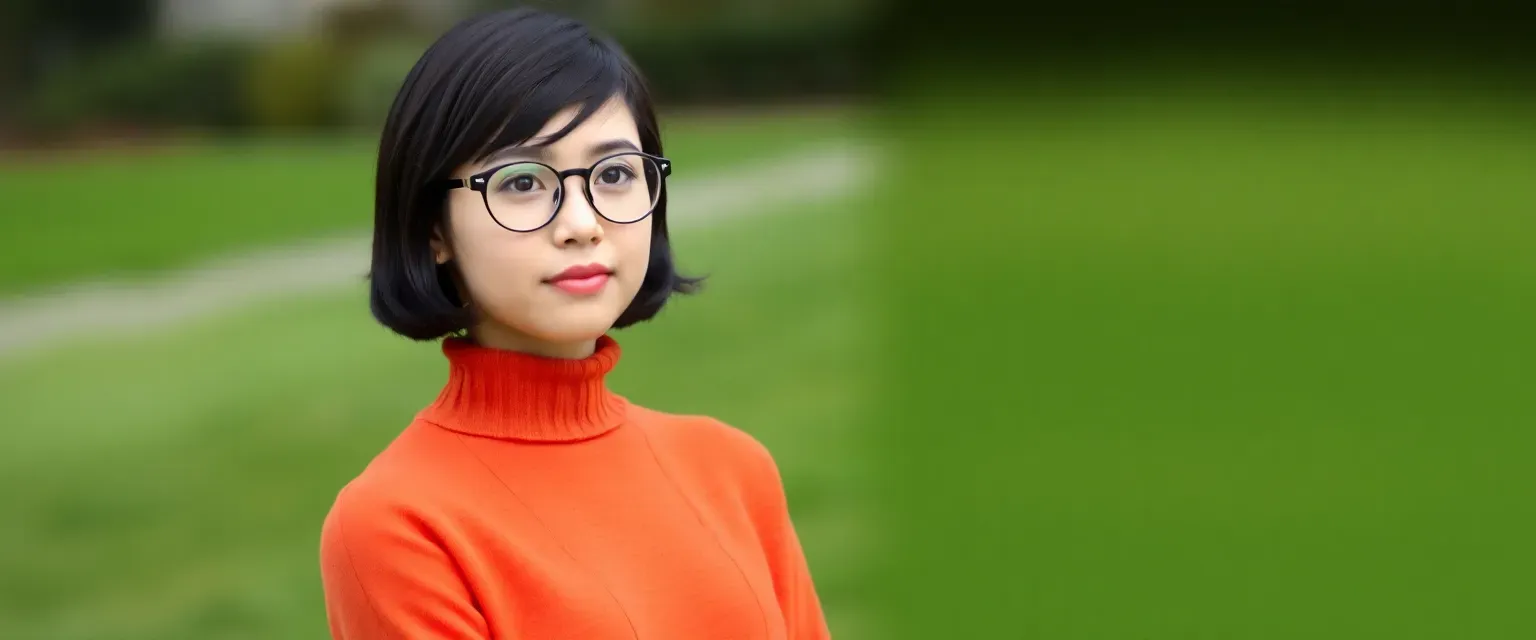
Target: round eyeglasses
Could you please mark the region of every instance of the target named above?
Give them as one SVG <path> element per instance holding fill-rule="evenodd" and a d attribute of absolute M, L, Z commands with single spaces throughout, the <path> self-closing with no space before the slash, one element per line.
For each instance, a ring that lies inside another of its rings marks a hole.
<path fill-rule="evenodd" d="M 583 178 L 583 192 L 587 201 L 600 216 L 614 223 L 627 224 L 643 220 L 654 210 L 662 192 L 664 180 L 671 172 L 671 162 L 665 158 L 641 152 L 625 152 L 604 157 L 588 168 L 559 170 L 542 163 L 531 161 L 518 161 L 498 166 L 462 179 L 448 179 L 444 184 L 449 189 L 464 187 L 481 193 L 488 212 L 498 225 L 515 232 L 531 232 L 542 228 L 555 219 L 565 196 L 564 181 L 572 175 Z"/>

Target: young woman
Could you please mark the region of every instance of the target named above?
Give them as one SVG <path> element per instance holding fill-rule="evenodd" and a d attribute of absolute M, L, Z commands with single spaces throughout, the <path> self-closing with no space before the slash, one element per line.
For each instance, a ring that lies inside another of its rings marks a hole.
<path fill-rule="evenodd" d="M 608 331 L 652 318 L 672 294 L 691 292 L 698 282 L 675 271 L 666 224 L 668 160 L 663 156 L 655 114 L 640 75 L 617 46 L 567 18 L 521 9 L 472 18 L 456 26 L 429 48 L 407 76 L 385 124 L 378 161 L 370 307 L 380 323 L 408 339 L 441 340 L 450 375 L 438 397 L 338 495 L 321 531 L 323 588 L 332 636 L 352 640 L 453 638 L 711 640 L 728 638 L 813 639 L 829 636 L 772 457 L 755 439 L 712 418 L 669 414 L 633 405 L 603 383 L 621 353 Z"/>

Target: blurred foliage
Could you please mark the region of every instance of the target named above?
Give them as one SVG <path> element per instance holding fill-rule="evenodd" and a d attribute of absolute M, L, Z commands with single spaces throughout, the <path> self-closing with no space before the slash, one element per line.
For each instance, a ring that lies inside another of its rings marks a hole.
<path fill-rule="evenodd" d="M 870 65 L 876 14 L 874 4 L 866 0 L 777 0 L 773 2 L 722 2 L 707 0 L 535 0 L 528 2 L 485 0 L 476 4 L 483 10 L 526 4 L 574 16 L 615 37 L 644 71 L 661 102 L 672 104 L 714 104 L 847 96 L 865 93 L 874 75 Z"/>
<path fill-rule="evenodd" d="M 264 128 L 287 129 L 315 127 L 335 123 L 338 109 L 338 93 L 336 89 L 345 77 L 347 59 L 335 44 L 319 39 L 305 39 L 275 43 L 260 50 L 255 54 L 247 70 L 243 87 L 249 125 Z"/>
<path fill-rule="evenodd" d="M 376 130 L 381 128 L 397 93 L 407 74 L 428 44 L 420 39 L 401 36 L 373 40 L 356 52 L 338 86 L 342 120 L 352 126 L 367 130 Z"/>
<path fill-rule="evenodd" d="M 150 40 L 140 40 L 112 48 L 50 73 L 31 96 L 23 117 L 38 130 L 49 131 L 66 128 L 187 126 L 196 127 L 226 127 L 240 124 L 244 118 L 238 85 L 251 48 L 240 43 L 220 41 L 171 45 Z"/>
<path fill-rule="evenodd" d="M 380 1 L 368 3 L 351 2 L 335 4 L 327 9 L 324 16 L 322 30 L 326 37 L 344 48 L 356 47 L 368 41 L 417 32 L 423 27 L 406 7 L 397 1 Z"/>
<path fill-rule="evenodd" d="M 267 44 L 258 52 L 246 94 L 251 126 L 283 129 L 314 128 L 339 125 L 369 131 L 380 127 L 405 75 L 431 41 L 421 34 L 410 13 L 397 2 L 341 3 L 326 10 L 319 36 Z"/>
<path fill-rule="evenodd" d="M 6 0 L 0 3 L 0 118 L 19 106 L 23 88 L 33 85 L 38 77 L 43 76 L 46 67 L 66 64 L 89 52 L 120 44 L 148 30 L 152 21 L 154 0 Z"/>
<path fill-rule="evenodd" d="M 867 90 L 869 23 L 852 19 L 783 25 L 730 22 L 716 24 L 664 26 L 615 30 L 615 36 L 646 74 L 660 100 L 670 103 L 758 102 L 775 99 L 793 99 L 814 96 L 848 96 Z"/>
<path fill-rule="evenodd" d="M 320 129 L 334 127 L 376 131 L 408 69 L 440 29 L 416 19 L 398 4 L 341 4 L 327 11 L 317 34 L 266 41 L 221 40 L 189 43 L 144 37 L 103 45 L 94 52 L 54 65 L 24 94 L 21 125 L 34 136 L 68 137 L 138 130 L 210 129 L 219 131 Z M 664 106 L 799 100 L 854 95 L 868 88 L 868 21 L 851 12 L 824 8 L 805 14 L 776 13 L 754 20 L 755 12 L 707 10 L 678 13 L 679 20 L 658 19 L 645 3 L 613 4 L 631 19 L 593 20 L 620 41 L 645 72 Z M 597 13 L 609 3 L 588 3 L 560 8 L 570 14 Z M 852 6 L 845 1 L 827 7 Z"/>

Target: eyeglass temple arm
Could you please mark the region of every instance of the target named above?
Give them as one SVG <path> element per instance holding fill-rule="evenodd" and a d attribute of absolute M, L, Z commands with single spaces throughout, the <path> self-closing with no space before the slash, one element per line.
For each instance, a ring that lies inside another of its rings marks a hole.
<path fill-rule="evenodd" d="M 474 189 L 475 184 L 483 184 L 485 179 L 477 177 L 469 178 L 454 178 L 444 179 L 441 183 L 445 189 L 466 188 Z"/>

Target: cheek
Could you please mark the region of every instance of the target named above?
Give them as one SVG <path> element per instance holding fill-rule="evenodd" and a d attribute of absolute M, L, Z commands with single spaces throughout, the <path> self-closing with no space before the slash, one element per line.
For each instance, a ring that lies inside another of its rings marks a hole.
<path fill-rule="evenodd" d="M 483 213 L 479 200 L 475 200 L 472 206 L 456 207 L 450 211 L 455 259 L 460 275 L 472 299 L 482 307 L 501 307 L 518 304 L 530 294 L 525 283 L 537 281 L 541 274 L 538 260 L 537 234 L 519 234 L 502 229 Z"/>
<path fill-rule="evenodd" d="M 536 260 L 530 259 L 536 252 L 525 249 L 519 249 L 518 245 L 525 244 L 514 239 L 504 239 L 497 242 L 463 243 L 459 244 L 459 266 L 463 279 L 477 302 L 486 303 L 527 295 L 527 289 L 540 278 L 541 272 Z"/>
<path fill-rule="evenodd" d="M 650 257 L 652 227 L 649 217 L 644 221 L 625 226 L 617 233 L 609 233 L 609 239 L 613 244 L 620 265 L 631 277 L 625 277 L 626 285 L 637 291 L 648 270 Z"/>

